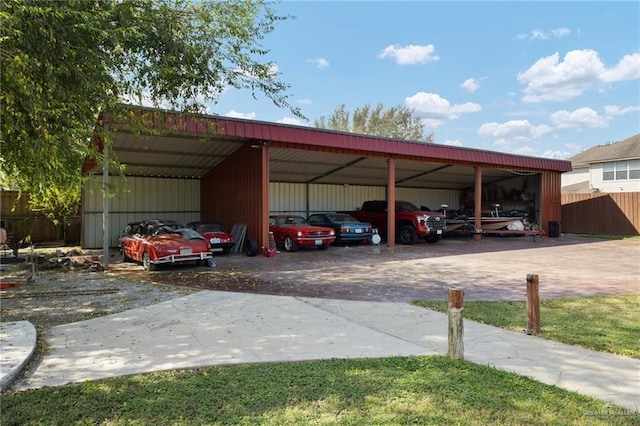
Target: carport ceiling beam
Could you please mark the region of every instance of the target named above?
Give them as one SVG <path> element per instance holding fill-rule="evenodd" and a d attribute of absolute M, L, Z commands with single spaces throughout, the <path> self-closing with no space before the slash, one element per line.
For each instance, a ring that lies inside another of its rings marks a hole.
<path fill-rule="evenodd" d="M 357 159 L 350 162 L 346 164 L 331 170 L 328 172 L 314 178 L 306 182 L 308 184 L 312 183 L 326 177 L 338 172 L 344 169 L 354 165 L 366 159 L 366 157 L 361 157 Z"/>
<path fill-rule="evenodd" d="M 175 169 L 188 170 L 207 171 L 211 169 L 209 167 L 184 165 L 168 164 L 155 163 L 153 164 L 145 163 L 141 163 L 125 162 L 124 165 L 128 167 L 136 167 L 152 169 L 158 169 L 156 168 L 165 169 Z"/>
<path fill-rule="evenodd" d="M 409 177 L 399 180 L 396 181 L 396 185 L 397 184 L 409 181 L 417 178 L 420 177 L 440 171 L 445 169 L 451 167 L 451 165 L 444 165 L 446 166 L 439 167 L 435 169 L 428 171 L 419 173 Z"/>
<path fill-rule="evenodd" d="M 166 155 L 186 157 L 196 157 L 200 158 L 204 157 L 209 158 L 226 158 L 226 155 L 218 154 L 209 154 L 194 152 L 179 151 L 157 150 L 142 149 L 128 148 L 118 148 L 117 152 L 128 153 L 153 154 L 154 155 Z"/>

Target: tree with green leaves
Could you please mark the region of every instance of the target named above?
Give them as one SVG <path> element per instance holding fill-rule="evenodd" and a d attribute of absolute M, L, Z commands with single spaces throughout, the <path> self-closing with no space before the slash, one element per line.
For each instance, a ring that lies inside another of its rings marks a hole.
<path fill-rule="evenodd" d="M 0 6 L 0 144 L 0 185 L 28 193 L 32 206 L 58 216 L 77 210 L 82 182 L 81 165 L 85 157 L 103 162 L 101 152 L 89 141 L 96 128 L 98 113 L 105 111 L 116 116 L 122 103 L 154 105 L 187 113 L 204 111 L 204 103 L 215 102 L 225 89 L 231 87 L 250 90 L 254 97 L 260 94 L 301 117 L 300 111 L 289 104 L 286 92 L 290 86 L 280 81 L 276 66 L 265 59 L 269 52 L 259 43 L 287 16 L 277 16 L 268 0 L 125 0 L 3 0 Z M 102 142 L 109 146 L 109 133 L 101 134 Z"/>
<path fill-rule="evenodd" d="M 434 135 L 424 135 L 424 125 L 421 120 L 414 117 L 412 110 L 402 106 L 394 106 L 385 110 L 383 104 L 378 104 L 374 109 L 368 104 L 360 108 L 356 108 L 351 115 L 344 104 L 336 109 L 330 117 L 322 117 L 314 122 L 315 127 L 362 134 L 431 143 Z"/>

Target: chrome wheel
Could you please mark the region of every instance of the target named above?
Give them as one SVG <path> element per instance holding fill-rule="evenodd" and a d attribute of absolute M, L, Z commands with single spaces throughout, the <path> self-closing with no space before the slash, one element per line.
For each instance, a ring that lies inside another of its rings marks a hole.
<path fill-rule="evenodd" d="M 142 261 L 144 269 L 148 271 L 152 271 L 156 270 L 156 265 L 152 264 L 151 261 L 150 256 L 146 251 L 144 254 L 143 252 L 143 257 Z"/>
<path fill-rule="evenodd" d="M 284 240 L 284 247 L 285 251 L 290 252 L 296 251 L 297 249 L 297 247 L 293 240 L 290 236 L 286 236 Z"/>

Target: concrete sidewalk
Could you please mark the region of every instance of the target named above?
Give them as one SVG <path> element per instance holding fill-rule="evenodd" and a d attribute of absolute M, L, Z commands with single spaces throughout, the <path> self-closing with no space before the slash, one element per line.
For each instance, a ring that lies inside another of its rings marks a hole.
<path fill-rule="evenodd" d="M 107 316 L 51 328 L 45 337 L 50 349 L 33 375 L 15 383 L 12 388 L 21 390 L 153 371 L 245 363 L 438 354 L 447 354 L 447 315 L 403 303 L 369 302 L 210 291 L 203 291 L 163 303 Z M 465 320 L 464 331 L 465 359 L 527 376 L 539 381 L 600 399 L 630 410 L 640 410 L 640 360 L 611 355 L 562 344 Z M 3 336 L 2 375 L 9 374 L 11 358 L 20 358 L 20 349 L 9 353 L 5 348 L 13 327 L 22 328 L 23 357 L 30 355 L 29 340 L 35 346 L 35 336 L 24 330 L 24 323 L 5 323 L 1 329 Z M 13 359 L 14 364 L 25 359 Z"/>

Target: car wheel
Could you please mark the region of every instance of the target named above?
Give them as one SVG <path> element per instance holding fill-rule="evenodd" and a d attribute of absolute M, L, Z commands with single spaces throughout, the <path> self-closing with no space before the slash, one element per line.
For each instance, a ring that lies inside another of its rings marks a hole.
<path fill-rule="evenodd" d="M 415 243 L 416 239 L 416 234 L 414 229 L 413 226 L 409 225 L 405 225 L 401 227 L 399 235 L 399 239 L 401 244 L 410 245 Z"/>
<path fill-rule="evenodd" d="M 427 243 L 436 243 L 440 240 L 440 236 L 438 235 L 429 235 L 424 238 Z"/>
<path fill-rule="evenodd" d="M 246 252 L 247 256 L 252 257 L 256 256 L 258 252 L 257 241 L 255 238 L 248 238 L 246 242 Z"/>
<path fill-rule="evenodd" d="M 149 254 L 146 252 L 144 252 L 142 262 L 143 260 L 143 266 L 145 270 L 150 271 L 154 271 L 157 269 L 157 265 L 151 263 L 151 259 Z"/>
<path fill-rule="evenodd" d="M 127 256 L 125 252 L 124 248 L 121 247 L 121 251 L 122 261 L 125 262 L 130 262 L 132 259 Z"/>
<path fill-rule="evenodd" d="M 290 236 L 286 236 L 284 239 L 284 247 L 285 251 L 289 252 L 293 252 L 297 251 L 297 246 L 293 240 Z"/>

